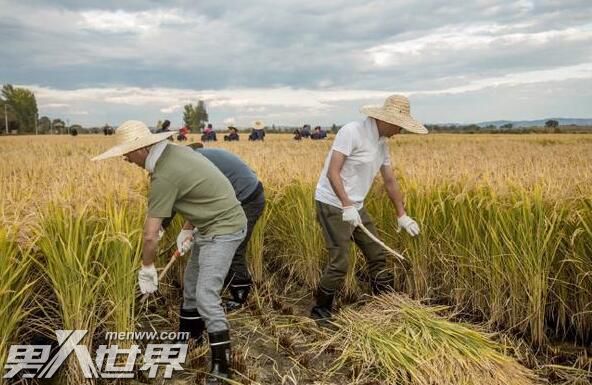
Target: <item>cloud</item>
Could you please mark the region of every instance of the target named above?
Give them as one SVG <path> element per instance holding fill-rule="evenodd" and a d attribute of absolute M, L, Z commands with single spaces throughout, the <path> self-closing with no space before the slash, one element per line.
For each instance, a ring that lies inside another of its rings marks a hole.
<path fill-rule="evenodd" d="M 205 99 L 214 118 L 221 122 L 230 115 L 241 121 L 263 116 L 268 120 L 297 122 L 304 115 L 327 121 L 337 121 L 354 116 L 358 105 L 378 102 L 392 92 L 405 93 L 419 100 L 439 100 L 444 106 L 451 95 L 467 101 L 476 94 L 494 94 L 502 89 L 561 87 L 575 79 L 587 83 L 592 59 L 592 6 L 588 0 L 539 1 L 483 0 L 472 2 L 429 0 L 423 2 L 376 0 L 361 3 L 351 0 L 286 0 L 280 5 L 264 0 L 232 4 L 211 0 L 200 1 L 199 7 L 187 1 L 105 0 L 47 2 L 33 0 L 0 6 L 0 35 L 4 37 L 0 53 L 7 65 L 0 67 L 0 83 L 35 85 L 42 108 L 50 112 L 89 111 L 83 120 L 94 124 L 132 114 L 154 118 L 160 115 L 180 116 L 183 105 Z M 488 110 L 507 111 L 504 101 L 490 101 Z M 530 102 L 534 105 L 546 98 L 529 92 Z M 460 121 L 475 111 L 456 110 Z M 566 91 L 565 96 L 579 102 L 580 96 Z M 46 106 L 50 104 L 70 104 L 61 108 Z M 427 111 L 428 119 L 442 120 Z"/>
<path fill-rule="evenodd" d="M 183 16 L 182 12 L 177 9 L 160 9 L 137 12 L 127 12 L 121 9 L 116 11 L 98 10 L 92 10 L 80 12 L 81 20 L 76 24 L 82 28 L 101 32 L 116 33 L 132 33 L 132 34 L 152 31 L 164 25 L 180 25 L 188 23 L 190 20 Z"/>
<path fill-rule="evenodd" d="M 467 51 L 478 52 L 487 51 L 502 54 L 505 50 L 517 48 L 522 49 L 539 46 L 543 46 L 552 42 L 564 43 L 573 42 L 585 42 L 592 43 L 592 24 L 558 30 L 551 30 L 536 32 L 515 32 L 515 30 L 524 30 L 531 25 L 522 23 L 508 26 L 492 24 L 444 27 L 431 32 L 424 36 L 375 46 L 366 50 L 373 63 L 378 66 L 388 66 L 399 65 L 408 61 L 427 61 L 434 57 L 441 55 L 449 56 L 458 55 L 463 56 Z"/>

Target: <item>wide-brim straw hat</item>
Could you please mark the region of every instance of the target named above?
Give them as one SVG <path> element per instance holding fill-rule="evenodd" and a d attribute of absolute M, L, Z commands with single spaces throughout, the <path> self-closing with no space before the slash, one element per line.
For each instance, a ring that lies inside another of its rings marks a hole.
<path fill-rule="evenodd" d="M 365 106 L 360 109 L 360 112 L 368 116 L 388 123 L 393 124 L 413 133 L 422 134 L 427 134 L 428 131 L 425 126 L 411 116 L 410 111 L 410 105 L 407 97 L 400 95 L 392 95 L 387 98 L 382 106 Z"/>
<path fill-rule="evenodd" d="M 265 125 L 262 120 L 257 120 L 253 122 L 253 128 L 258 129 L 262 129 L 266 126 Z"/>
<path fill-rule="evenodd" d="M 130 152 L 149 146 L 166 139 L 176 133 L 176 131 L 171 131 L 155 134 L 151 133 L 148 127 L 143 122 L 134 120 L 128 120 L 121 124 L 116 130 L 114 136 L 117 144 L 105 152 L 91 159 L 94 161 L 102 160 L 114 157 L 122 156 Z"/>

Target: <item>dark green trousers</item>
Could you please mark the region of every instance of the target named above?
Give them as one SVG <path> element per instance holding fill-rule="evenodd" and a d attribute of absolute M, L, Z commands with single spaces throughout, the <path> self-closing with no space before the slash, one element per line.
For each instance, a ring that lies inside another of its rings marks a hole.
<path fill-rule="evenodd" d="M 360 228 L 355 228 L 342 220 L 342 209 L 317 201 L 316 202 L 317 218 L 321 226 L 329 254 L 329 259 L 320 281 L 320 289 L 327 293 L 333 293 L 342 287 L 349 267 L 349 256 L 350 240 L 352 239 L 365 256 L 367 263 L 369 278 L 373 282 L 392 279 L 392 274 L 386 270 L 386 251 L 367 236 Z M 372 234 L 377 235 L 375 225 L 364 207 L 359 212 L 364 225 Z"/>

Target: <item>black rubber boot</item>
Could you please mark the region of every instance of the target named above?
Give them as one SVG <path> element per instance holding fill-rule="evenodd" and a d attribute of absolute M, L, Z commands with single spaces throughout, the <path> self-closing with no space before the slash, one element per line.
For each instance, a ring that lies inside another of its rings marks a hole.
<path fill-rule="evenodd" d="M 206 380 L 206 385 L 228 384 L 223 380 L 231 378 L 230 360 L 231 350 L 230 339 L 228 330 L 210 333 L 208 333 L 211 352 L 211 371 Z"/>
<path fill-rule="evenodd" d="M 330 293 L 319 287 L 315 295 L 316 299 L 316 305 L 312 308 L 311 313 L 311 317 L 321 326 L 331 326 L 330 322 L 332 318 L 333 304 L 334 297 L 334 293 Z"/>
<path fill-rule="evenodd" d="M 251 288 L 252 283 L 251 280 L 245 281 L 234 280 L 229 286 L 229 289 L 232 296 L 231 300 L 226 301 L 224 305 L 227 311 L 231 311 L 236 310 L 242 308 L 246 304 Z"/>
<path fill-rule="evenodd" d="M 197 309 L 183 309 L 181 306 L 180 313 L 179 328 L 179 332 L 186 332 L 190 333 L 190 338 L 195 340 L 195 342 L 200 346 L 203 342 L 203 333 L 205 329 L 205 323 L 201 317 Z M 185 341 L 179 341 L 182 342 L 187 342 Z"/>
<path fill-rule="evenodd" d="M 394 292 L 394 276 L 389 273 L 382 273 L 384 274 L 379 274 L 379 276 L 371 280 L 371 289 L 373 295 L 378 295 L 386 293 Z"/>

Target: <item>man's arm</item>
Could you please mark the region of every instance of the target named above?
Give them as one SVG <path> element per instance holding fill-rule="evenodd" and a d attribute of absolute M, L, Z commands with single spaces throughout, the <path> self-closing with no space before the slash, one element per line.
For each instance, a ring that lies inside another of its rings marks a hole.
<path fill-rule="evenodd" d="M 143 239 L 142 262 L 144 266 L 149 266 L 153 264 L 155 260 L 158 246 L 159 238 L 159 230 L 161 227 L 162 222 L 162 218 L 157 218 L 148 216 L 145 222 L 143 235 Z"/>
<path fill-rule="evenodd" d="M 390 165 L 383 165 L 380 170 L 384 183 L 385 188 L 389 197 L 391 201 L 395 206 L 397 212 L 397 216 L 400 217 L 406 215 L 404 204 L 404 199 L 403 194 L 391 168 Z"/>
<path fill-rule="evenodd" d="M 346 193 L 340 173 L 342 169 L 346 159 L 346 155 L 338 151 L 333 150 L 328 169 L 327 176 L 332 187 L 335 193 L 340 200 L 343 207 L 353 206 L 353 202 L 349 198 Z"/>

